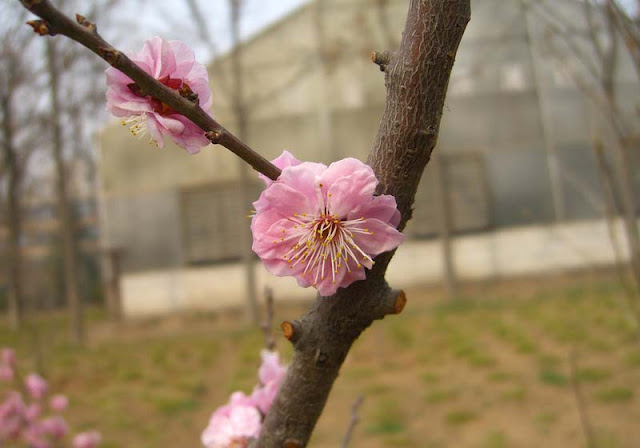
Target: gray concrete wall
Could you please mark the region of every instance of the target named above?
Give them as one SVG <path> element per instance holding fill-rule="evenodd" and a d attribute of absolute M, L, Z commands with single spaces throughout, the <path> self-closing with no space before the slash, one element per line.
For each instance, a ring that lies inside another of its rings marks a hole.
<path fill-rule="evenodd" d="M 243 48 L 249 114 L 249 144 L 270 160 L 287 148 L 301 159 L 328 162 L 340 157 L 353 156 L 366 160 L 384 107 L 384 76 L 369 60 L 370 51 L 390 48 L 381 27 L 380 16 L 370 0 L 330 0 L 325 25 L 331 64 L 327 80 L 329 95 L 323 95 L 315 41 L 313 7 L 304 7 L 246 43 Z M 553 219 L 549 172 L 543 142 L 537 89 L 534 80 L 534 66 L 527 49 L 524 16 L 518 0 L 474 0 L 472 19 L 460 47 L 449 90 L 437 150 L 445 153 L 477 152 L 483 155 L 489 179 L 491 221 L 498 227 L 548 222 Z M 105 243 L 123 246 L 129 254 L 125 269 L 140 270 L 182 265 L 180 191 L 198 185 L 229 182 L 237 179 L 237 158 L 222 147 L 209 146 L 193 157 L 170 143 L 161 150 L 134 138 L 116 122 L 104 130 L 100 138 L 100 176 L 104 209 L 101 215 Z M 596 204 L 602 197 L 590 145 L 589 116 L 581 93 L 558 74 L 558 68 L 547 59 L 538 63 L 558 158 L 563 173 L 575 172 L 580 186 L 563 176 L 561 186 L 568 219 L 583 219 L 602 215 Z M 223 57 L 211 67 L 215 117 L 232 131 L 235 127 L 228 103 L 228 59 Z M 640 90 L 629 61 L 622 61 L 618 74 L 622 107 L 633 120 Z M 405 19 L 407 0 L 391 1 L 386 17 L 398 40 Z M 326 103 L 331 110 L 332 139 L 322 133 L 319 105 Z M 539 37 L 545 28 L 536 26 L 533 33 Z M 415 207 L 428 207 L 432 205 L 417 203 Z M 640 193 L 640 175 L 636 174 L 638 187 Z M 589 190 L 588 200 L 583 190 Z"/>

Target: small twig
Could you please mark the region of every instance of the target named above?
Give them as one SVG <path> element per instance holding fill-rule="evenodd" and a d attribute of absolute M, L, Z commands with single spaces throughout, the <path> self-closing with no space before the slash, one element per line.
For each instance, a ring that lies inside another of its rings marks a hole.
<path fill-rule="evenodd" d="M 271 288 L 267 286 L 265 289 L 265 314 L 263 322 L 261 325 L 261 329 L 263 330 L 265 339 L 265 346 L 267 350 L 273 351 L 276 346 L 276 342 L 273 333 L 274 302 L 273 296 L 273 292 Z"/>
<path fill-rule="evenodd" d="M 288 340 L 294 345 L 300 338 L 302 334 L 302 328 L 299 321 L 293 321 L 285 321 L 281 323 L 280 327 L 283 333 L 284 337 Z"/>
<path fill-rule="evenodd" d="M 186 117 L 206 132 L 213 132 L 216 136 L 215 142 L 227 148 L 248 163 L 257 171 L 274 180 L 278 177 L 281 171 L 270 162 L 252 149 L 226 129 L 201 108 L 195 99 L 187 94 L 185 98 L 170 88 L 164 85 L 140 68 L 123 53 L 112 46 L 98 34 L 95 24 L 80 15 L 76 15 L 77 23 L 72 20 L 53 6 L 49 0 L 20 0 L 24 7 L 42 19 L 28 22 L 33 28 L 35 32 L 41 35 L 51 35 L 62 34 L 86 47 L 133 80 L 139 89 L 147 95 L 159 100 Z"/>
<path fill-rule="evenodd" d="M 407 302 L 407 298 L 404 290 L 391 289 L 386 295 L 383 300 L 378 307 L 376 319 L 382 319 L 386 316 L 392 314 L 400 314 L 404 309 Z"/>
<path fill-rule="evenodd" d="M 584 397 L 577 376 L 577 351 L 574 347 L 569 354 L 570 378 L 572 387 L 575 397 L 581 425 L 587 444 L 587 448 L 592 448 L 596 446 L 596 441 L 592 425 L 589 420 Z"/>
<path fill-rule="evenodd" d="M 388 51 L 377 52 L 379 51 L 373 51 L 371 54 L 371 59 L 374 63 L 380 67 L 380 71 L 385 71 L 387 66 L 390 62 L 391 58 L 391 53 Z"/>
<path fill-rule="evenodd" d="M 355 427 L 359 420 L 358 412 L 359 408 L 362 404 L 365 396 L 361 395 L 356 398 L 352 405 L 351 418 L 349 424 L 342 443 L 342 448 L 347 448 L 349 444 L 351 438 Z"/>

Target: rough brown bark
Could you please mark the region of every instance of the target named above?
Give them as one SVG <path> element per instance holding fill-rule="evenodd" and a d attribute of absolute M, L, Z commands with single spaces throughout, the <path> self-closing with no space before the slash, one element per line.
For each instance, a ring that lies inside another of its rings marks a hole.
<path fill-rule="evenodd" d="M 403 38 L 399 49 L 391 54 L 385 67 L 387 94 L 386 104 L 376 140 L 368 161 L 379 179 L 378 193 L 395 195 L 402 218 L 399 228 L 403 229 L 411 215 L 411 208 L 420 178 L 436 143 L 449 78 L 459 43 L 470 16 L 470 0 L 411 0 Z M 383 276 L 393 253 L 379 255 L 373 269 L 367 273 L 367 279 L 353 284 L 331 297 L 318 297 L 308 312 L 291 325 L 296 336 L 290 338 L 295 348 L 294 356 L 283 384 L 265 420 L 261 435 L 256 445 L 260 447 L 306 446 L 342 364 L 353 342 L 374 320 L 382 318 L 395 308 L 389 303 L 404 302 L 404 295 L 391 291 Z"/>
<path fill-rule="evenodd" d="M 82 304 L 78 291 L 77 259 L 74 241 L 74 225 L 71 213 L 67 184 L 68 177 L 63 154 L 63 144 L 60 120 L 61 107 L 59 97 L 59 73 L 58 60 L 53 42 L 48 39 L 46 49 L 47 55 L 51 108 L 52 148 L 56 174 L 56 193 L 58 205 L 58 220 L 62 249 L 65 295 L 70 315 L 71 331 L 74 342 L 81 345 L 84 341 L 85 337 L 82 308 Z"/>

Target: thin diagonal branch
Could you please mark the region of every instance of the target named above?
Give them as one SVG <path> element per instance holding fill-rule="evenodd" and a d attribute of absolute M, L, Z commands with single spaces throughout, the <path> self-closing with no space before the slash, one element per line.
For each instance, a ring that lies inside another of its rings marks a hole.
<path fill-rule="evenodd" d="M 364 399 L 364 395 L 359 395 L 352 405 L 350 422 L 342 442 L 342 448 L 348 448 L 355 427 L 359 421 L 358 411 Z"/>
<path fill-rule="evenodd" d="M 207 133 L 213 143 L 222 145 L 250 164 L 255 170 L 274 180 L 279 176 L 280 170 L 237 138 L 209 115 L 195 102 L 181 96 L 175 91 L 164 85 L 140 68 L 123 53 L 112 46 L 98 34 L 95 24 L 80 15 L 76 16 L 78 23 L 76 23 L 53 6 L 49 0 L 21 0 L 22 5 L 43 20 L 29 22 L 36 32 L 42 35 L 51 35 L 62 34 L 81 44 L 98 55 L 112 66 L 116 68 L 131 78 L 143 92 L 161 101 L 189 119 Z"/>

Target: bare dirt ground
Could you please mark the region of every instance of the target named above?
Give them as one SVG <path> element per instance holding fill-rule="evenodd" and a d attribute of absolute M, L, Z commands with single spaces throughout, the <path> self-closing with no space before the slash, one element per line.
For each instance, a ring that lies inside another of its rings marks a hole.
<path fill-rule="evenodd" d="M 378 322 L 357 341 L 344 367 L 309 446 L 338 447 L 350 419 L 351 404 L 360 394 L 365 397 L 350 447 L 537 447 L 587 447 L 585 429 L 579 419 L 576 390 L 584 397 L 584 411 L 598 447 L 638 447 L 640 438 L 640 341 L 616 304 L 624 292 L 614 275 L 605 271 L 501 281 L 465 285 L 461 298 L 447 301 L 439 288 L 417 288 L 407 291 L 409 302 L 403 314 Z M 104 448 L 182 448 L 199 446 L 199 435 L 214 408 L 224 403 L 232 391 L 253 389 L 263 336 L 259 329 L 246 327 L 241 309 L 218 313 L 198 313 L 113 324 L 106 321 L 99 310 L 91 314 L 91 342 L 87 349 L 77 349 L 68 344 L 65 318 L 60 315 L 43 316 L 38 327 L 46 372 L 56 390 L 70 395 L 69 421 L 78 429 L 98 427 L 105 437 Z M 26 365 L 31 366 L 34 340 L 29 332 L 13 335 L 3 323 L 0 328 L 0 344 L 17 347 Z M 304 305 L 277 303 L 276 323 L 299 316 Z M 280 337 L 277 343 L 286 360 L 291 356 L 291 347 Z M 576 360 L 573 369 L 569 360 L 573 352 Z"/>

